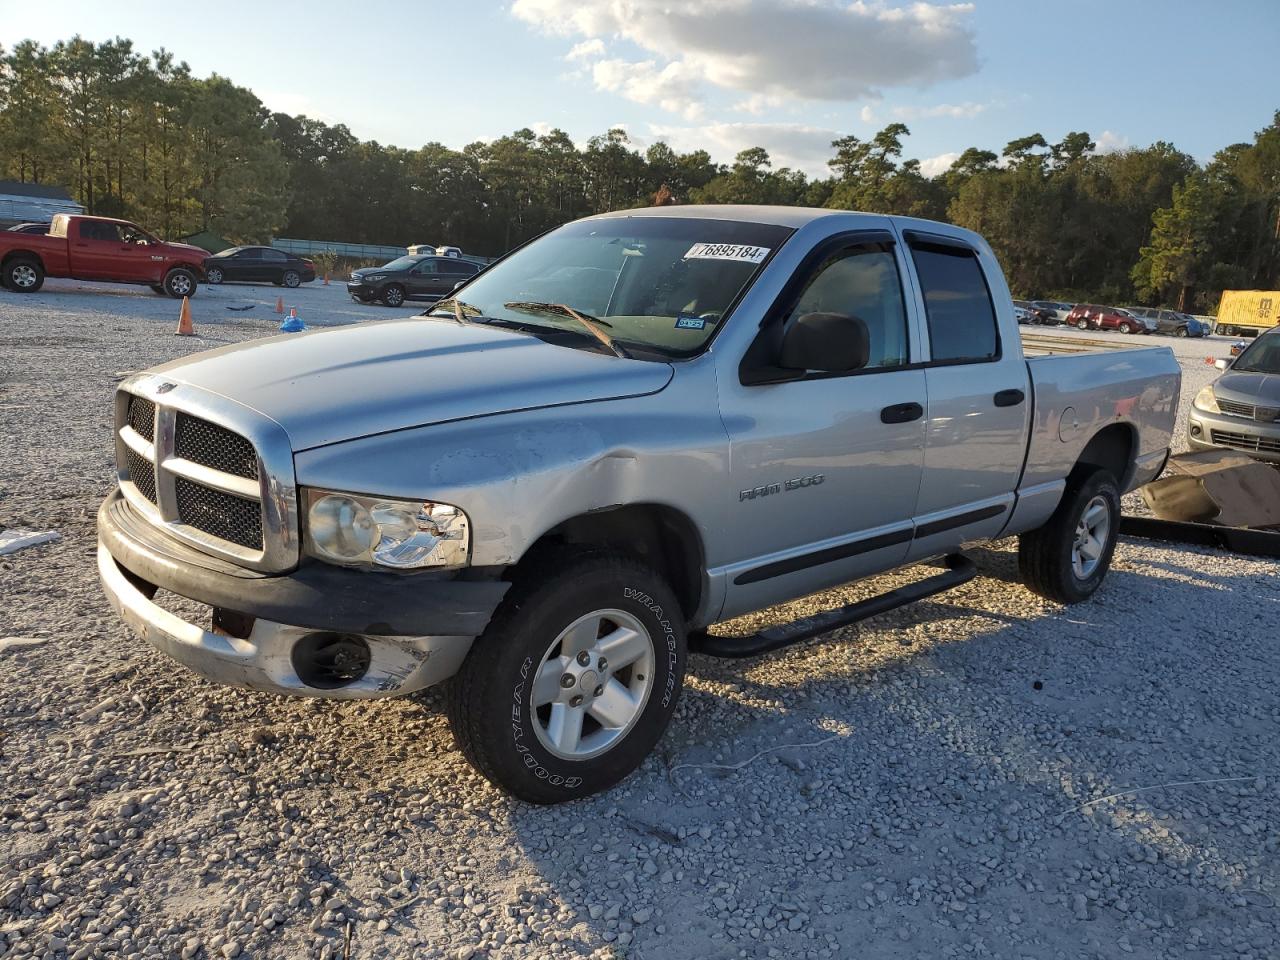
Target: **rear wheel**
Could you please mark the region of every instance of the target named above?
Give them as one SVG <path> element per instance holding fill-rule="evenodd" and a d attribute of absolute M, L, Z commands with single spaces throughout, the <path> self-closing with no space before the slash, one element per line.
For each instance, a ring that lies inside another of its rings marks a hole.
<path fill-rule="evenodd" d="M 300 284 L 300 276 L 295 270 L 288 270 L 283 273 L 282 280 L 284 286 L 288 288 L 297 288 Z"/>
<path fill-rule="evenodd" d="M 185 268 L 178 267 L 171 270 L 166 275 L 163 282 L 163 291 L 172 298 L 178 298 L 194 296 L 196 292 L 196 278 L 193 272 Z"/>
<path fill-rule="evenodd" d="M 1081 330 L 1089 330 L 1089 323 L 1087 319 L 1081 318 L 1076 322 L 1076 326 Z"/>
<path fill-rule="evenodd" d="M 1116 481 L 1108 471 L 1098 469 L 1069 484 L 1061 502 L 1047 523 L 1041 528 L 1021 535 L 1019 542 L 1019 568 L 1025 585 L 1040 596 L 1065 604 L 1077 603 L 1089 598 L 1099 587 L 1109 568 L 1118 535 L 1120 515 L 1120 495 Z"/>
<path fill-rule="evenodd" d="M 404 288 L 397 284 L 390 284 L 383 291 L 381 298 L 386 305 L 390 307 L 398 307 L 403 304 L 405 297 L 405 293 Z"/>
<path fill-rule="evenodd" d="M 24 258 L 15 258 L 7 263 L 0 272 L 3 276 L 4 284 L 11 290 L 21 293 L 30 293 L 37 292 L 42 287 L 45 275 L 41 264 L 36 260 Z"/>
<path fill-rule="evenodd" d="M 519 577 L 447 690 L 447 713 L 458 746 L 474 767 L 494 785 L 519 798 L 533 803 L 554 803 L 580 798 L 613 786 L 639 766 L 666 730 L 681 689 L 686 656 L 684 623 L 677 600 L 661 577 L 636 559 L 598 553 L 547 556 Z"/>

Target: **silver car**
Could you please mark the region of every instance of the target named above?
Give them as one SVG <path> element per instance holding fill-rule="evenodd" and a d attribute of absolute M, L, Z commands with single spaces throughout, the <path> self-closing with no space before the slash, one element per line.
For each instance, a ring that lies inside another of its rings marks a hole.
<path fill-rule="evenodd" d="M 1226 371 L 1216 382 L 1206 387 L 1195 397 L 1189 417 L 1189 441 L 1194 449 L 1228 448 L 1241 451 L 1261 460 L 1280 462 L 1280 327 L 1258 337 L 1234 360 L 1218 360 L 1218 366 Z"/>

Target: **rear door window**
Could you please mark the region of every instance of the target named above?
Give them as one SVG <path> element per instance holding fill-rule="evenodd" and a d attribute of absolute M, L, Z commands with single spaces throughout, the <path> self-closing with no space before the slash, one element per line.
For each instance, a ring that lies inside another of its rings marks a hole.
<path fill-rule="evenodd" d="M 976 253 L 968 248 L 915 240 L 910 244 L 925 303 L 932 362 L 989 362 L 1001 356 L 994 306 Z"/>

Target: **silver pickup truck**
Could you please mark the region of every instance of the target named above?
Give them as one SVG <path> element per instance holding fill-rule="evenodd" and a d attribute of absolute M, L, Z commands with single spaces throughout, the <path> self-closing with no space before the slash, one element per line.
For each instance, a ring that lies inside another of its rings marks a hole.
<path fill-rule="evenodd" d="M 1166 347 L 1026 357 L 1009 293 L 992 250 L 978 235 L 941 223 L 827 210 L 699 205 L 627 211 L 572 222 L 515 251 L 418 317 L 283 337 L 201 353 L 133 376 L 119 386 L 114 414 L 119 486 L 99 510 L 99 572 L 108 598 L 127 623 L 154 646 L 213 681 L 275 693 L 352 698 L 406 694 L 448 679 L 447 712 L 460 749 L 489 781 L 530 802 L 560 802 L 609 787 L 634 770 L 660 738 L 677 704 L 689 649 L 727 656 L 755 655 L 961 583 L 975 573 L 964 546 L 1018 534 L 1020 569 L 1029 588 L 1063 604 L 1088 599 L 1106 574 L 1117 536 L 1120 494 L 1159 475 L 1167 456 L 1181 373 Z M 707 630 L 721 620 L 897 567 L 942 562 L 919 583 L 796 623 L 737 638 Z M 200 624 L 173 613 L 173 594 L 211 608 Z"/>

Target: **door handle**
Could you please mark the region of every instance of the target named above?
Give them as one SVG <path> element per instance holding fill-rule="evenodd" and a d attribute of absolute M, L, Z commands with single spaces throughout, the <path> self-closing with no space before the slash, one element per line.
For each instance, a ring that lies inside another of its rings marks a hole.
<path fill-rule="evenodd" d="M 997 407 L 1007 407 L 1019 405 L 1024 401 L 1025 397 L 1024 391 L 1018 388 L 1012 388 L 999 391 L 994 395 L 994 402 Z"/>
<path fill-rule="evenodd" d="M 880 418 L 883 424 L 907 423 L 918 419 L 923 416 L 924 411 L 921 403 L 909 402 L 887 406 L 880 411 Z"/>

